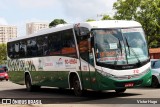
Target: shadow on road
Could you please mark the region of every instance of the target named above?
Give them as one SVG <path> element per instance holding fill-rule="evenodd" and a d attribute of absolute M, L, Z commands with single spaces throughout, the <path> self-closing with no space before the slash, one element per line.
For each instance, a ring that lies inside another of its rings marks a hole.
<path fill-rule="evenodd" d="M 96 103 L 95 101 L 105 100 L 110 102 L 111 101 L 116 101 L 116 100 L 120 102 L 120 98 L 118 97 L 121 97 L 136 96 L 141 94 L 131 93 L 124 93 L 118 94 L 114 92 L 109 92 L 103 91 L 105 92 L 89 91 L 84 91 L 84 93 L 82 97 L 76 97 L 73 92 L 72 90 L 66 89 L 48 88 L 42 88 L 34 92 L 27 92 L 27 90 L 25 89 L 18 89 L 6 90 L 0 91 L 0 95 L 1 93 L 5 93 L 9 96 L 5 96 L 5 98 L 12 98 L 23 99 L 27 98 L 32 99 L 41 99 L 43 104 L 45 103 L 46 104 L 68 103 L 83 103 L 87 101 L 88 102 L 92 103 Z M 106 101 L 105 103 L 107 103 Z"/>

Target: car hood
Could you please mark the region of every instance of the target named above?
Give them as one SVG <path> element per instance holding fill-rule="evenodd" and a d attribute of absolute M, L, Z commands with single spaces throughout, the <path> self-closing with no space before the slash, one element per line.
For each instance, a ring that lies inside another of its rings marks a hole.
<path fill-rule="evenodd" d="M 159 74 L 160 72 L 160 68 L 156 69 L 152 69 L 152 74 Z"/>
<path fill-rule="evenodd" d="M 0 73 L 0 76 L 3 76 L 7 73 L 3 72 L 5 73 Z"/>

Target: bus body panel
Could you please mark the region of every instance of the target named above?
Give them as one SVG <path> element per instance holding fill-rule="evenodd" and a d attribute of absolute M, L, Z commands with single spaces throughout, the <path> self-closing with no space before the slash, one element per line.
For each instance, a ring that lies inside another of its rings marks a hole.
<path fill-rule="evenodd" d="M 96 59 L 96 54 L 94 50 L 95 47 L 91 47 L 87 42 L 91 42 L 91 35 L 92 29 L 97 29 L 101 28 L 103 29 L 122 28 L 141 27 L 140 23 L 133 21 L 121 21 L 114 20 L 110 21 L 100 21 L 72 24 L 56 27 L 40 31 L 30 36 L 22 37 L 11 40 L 8 43 L 8 45 L 17 42 L 20 42 L 32 38 L 47 37 L 47 42 L 49 45 L 49 41 L 49 37 L 53 37 L 54 33 L 59 33 L 61 36 L 64 35 L 66 30 L 72 30 L 73 39 L 75 43 L 75 49 L 68 47 L 63 48 L 59 54 L 53 52 L 49 54 L 48 53 L 54 50 L 44 51 L 44 50 L 49 48 L 49 49 L 53 48 L 51 43 L 46 49 L 44 44 L 39 50 L 43 51 L 45 55 L 39 56 L 34 57 L 34 56 L 22 58 L 9 58 L 8 64 L 10 79 L 13 82 L 19 84 L 25 84 L 25 73 L 29 73 L 31 77 L 32 81 L 32 85 L 47 86 L 57 87 L 64 88 L 72 88 L 70 82 L 70 74 L 75 72 L 80 81 L 81 89 L 105 90 L 112 90 L 124 88 L 134 87 L 149 86 L 151 82 L 151 78 L 150 63 L 148 62 L 143 66 L 132 69 L 129 68 L 124 70 L 119 70 L 110 68 L 107 66 L 101 66 L 97 64 Z M 75 25 L 80 32 L 80 28 L 87 28 L 90 34 L 85 41 L 81 40 L 82 39 L 82 35 L 77 36 L 77 32 L 75 32 Z M 112 77 L 111 75 L 119 77 L 127 76 L 128 79 L 125 78 L 121 79 Z M 66 41 L 59 45 L 67 45 L 71 41 Z M 137 75 L 142 73 L 144 74 L 137 77 L 133 78 L 131 76 Z M 112 44 L 112 48 L 116 48 L 115 44 Z M 55 39 L 55 41 L 58 41 L 58 35 Z M 146 67 L 147 71 L 148 72 L 144 72 Z M 138 61 L 140 59 L 134 58 Z M 55 47 L 59 47 L 57 44 Z M 83 47 L 81 45 L 87 45 Z M 84 57 L 86 54 L 87 58 Z M 73 54 L 68 53 L 72 52 Z"/>

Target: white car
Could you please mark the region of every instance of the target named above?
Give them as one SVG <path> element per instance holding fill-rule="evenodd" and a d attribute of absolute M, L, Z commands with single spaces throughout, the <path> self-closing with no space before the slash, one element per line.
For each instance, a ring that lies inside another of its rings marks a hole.
<path fill-rule="evenodd" d="M 151 86 L 155 88 L 156 88 L 160 86 L 160 59 L 151 59 L 151 63 L 152 77 L 152 82 Z"/>

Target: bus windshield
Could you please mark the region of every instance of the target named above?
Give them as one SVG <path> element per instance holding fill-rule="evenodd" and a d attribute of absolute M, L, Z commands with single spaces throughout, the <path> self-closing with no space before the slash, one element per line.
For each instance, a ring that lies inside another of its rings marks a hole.
<path fill-rule="evenodd" d="M 96 62 L 98 63 L 109 64 L 118 65 L 135 64 L 140 63 L 144 61 L 148 60 L 149 56 L 148 55 L 148 51 L 147 44 L 146 42 L 144 33 L 142 28 L 128 28 L 124 29 L 96 29 L 92 30 L 95 40 L 95 44 Z"/>

